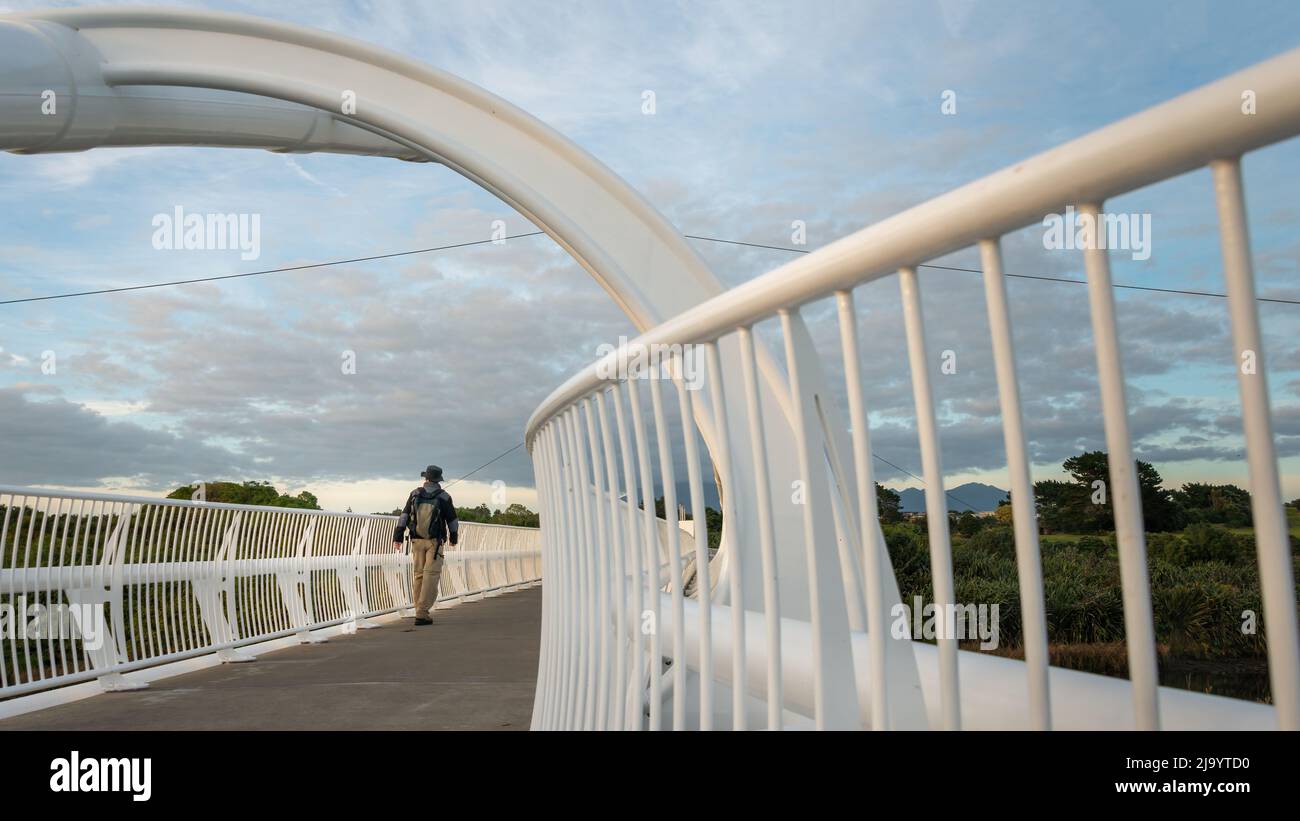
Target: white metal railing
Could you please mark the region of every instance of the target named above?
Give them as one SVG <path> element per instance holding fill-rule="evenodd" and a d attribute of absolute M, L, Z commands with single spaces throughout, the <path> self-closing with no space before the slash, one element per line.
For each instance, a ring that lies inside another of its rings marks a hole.
<path fill-rule="evenodd" d="M 297 634 L 304 641 L 318 640 L 311 632 L 331 627 L 370 627 L 372 618 L 411 607 L 410 548 L 395 552 L 391 538 L 396 517 L 68 492 L 0 486 L 0 699 L 97 678 L 107 690 L 135 687 L 122 673 L 215 652 L 227 661 L 248 660 L 239 647 Z M 505 591 L 540 579 L 540 541 L 536 529 L 462 522 L 458 546 L 446 550 L 439 602 Z"/>
<path fill-rule="evenodd" d="M 1280 491 L 1241 179 L 1242 154 L 1300 133 L 1300 56 L 1297 49 L 948 193 L 773 270 L 656 326 L 566 381 L 537 409 L 525 430 L 541 498 L 546 588 L 534 728 L 549 729 L 744 727 L 1120 728 L 1275 727 L 1300 730 L 1300 648 L 1291 552 Z M 1082 251 L 1097 357 L 1120 563 L 1130 681 L 1049 668 L 1040 552 L 1000 248 L 1000 237 L 1072 206 L 1095 219 L 1107 199 L 1206 165 L 1212 172 L 1234 344 L 1223 360 L 1237 371 L 1247 448 L 1273 704 L 1263 705 L 1160 687 L 1143 528 L 1107 252 L 1095 247 Z M 936 645 L 890 640 L 887 618 L 899 596 L 877 518 L 854 300 L 855 286 L 898 274 L 924 472 L 935 605 L 952 605 L 954 592 L 940 447 L 930 383 L 917 265 L 974 245 L 980 250 L 1010 479 L 1023 624 L 1024 662 L 959 651 L 955 638 L 941 638 Z M 685 595 L 676 566 L 666 580 L 643 570 L 675 552 L 650 526 L 656 486 L 663 491 L 670 520 L 676 513 L 675 469 L 686 466 L 693 510 L 703 510 L 697 430 L 708 446 L 721 488 L 724 526 L 717 567 L 693 595 Z M 835 301 L 849 418 L 843 423 L 826 395 L 830 362 L 813 348 L 800 308 L 825 297 Z M 653 365 L 636 366 L 636 356 L 665 344 L 703 347 L 707 389 L 685 390 L 681 351 L 666 357 L 678 378 Z M 792 477 L 806 485 L 801 539 L 776 539 Z M 755 322 L 779 317 L 786 365 L 780 368 L 753 335 Z M 798 477 L 770 475 L 771 453 L 793 441 Z M 674 391 L 686 436 L 665 423 L 662 391 Z M 1237 367 L 1247 350 L 1257 355 L 1253 372 Z M 1260 102 L 1256 111 L 1242 106 L 1247 93 Z M 799 608 L 783 609 L 792 591 Z"/>

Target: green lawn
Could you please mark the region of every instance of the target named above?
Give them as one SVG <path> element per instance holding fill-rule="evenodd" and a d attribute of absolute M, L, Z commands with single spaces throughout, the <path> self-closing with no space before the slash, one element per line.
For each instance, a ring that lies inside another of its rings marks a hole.
<path fill-rule="evenodd" d="M 1290 535 L 1293 539 L 1300 539 L 1300 513 L 1289 505 L 1284 508 L 1287 518 L 1288 527 Z M 1245 536 L 1253 536 L 1253 527 L 1245 526 L 1247 527 L 1240 527 L 1228 528 L 1234 535 Z"/>

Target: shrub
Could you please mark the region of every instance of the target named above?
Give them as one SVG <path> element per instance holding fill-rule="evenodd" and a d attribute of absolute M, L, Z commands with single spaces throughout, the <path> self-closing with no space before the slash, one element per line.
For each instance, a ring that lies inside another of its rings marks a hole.
<path fill-rule="evenodd" d="M 883 531 L 888 552 L 899 584 L 900 592 L 906 600 L 911 593 L 929 588 L 929 555 L 924 537 L 910 524 L 883 525 Z"/>
<path fill-rule="evenodd" d="M 1177 654 L 1203 653 L 1208 648 L 1210 635 L 1208 629 L 1213 613 L 1213 608 L 1204 588 L 1198 584 L 1181 584 L 1170 587 L 1158 588 L 1152 590 L 1152 600 L 1158 638 L 1168 644 L 1171 652 Z"/>
<path fill-rule="evenodd" d="M 956 519 L 954 526 L 955 531 L 959 534 L 966 537 L 970 537 L 984 529 L 993 521 L 987 517 L 979 516 L 970 511 L 963 511 Z"/>
<path fill-rule="evenodd" d="M 1012 529 L 1004 526 L 988 526 L 978 531 L 967 541 L 966 546 L 971 550 L 980 550 L 996 556 L 1015 559 L 1015 541 Z"/>
<path fill-rule="evenodd" d="M 1104 537 L 1091 535 L 1086 535 L 1077 540 L 1076 547 L 1082 551 L 1086 551 L 1100 553 L 1104 553 L 1113 547 L 1113 543 L 1108 539 Z"/>
<path fill-rule="evenodd" d="M 1187 527 L 1182 535 L 1187 544 L 1189 560 L 1193 562 L 1219 561 L 1230 564 L 1238 561 L 1243 552 L 1241 543 L 1235 535 L 1225 528 L 1207 523 L 1199 523 Z"/>
<path fill-rule="evenodd" d="M 1177 566 L 1187 564 L 1188 548 L 1185 540 L 1180 534 L 1164 533 L 1150 533 L 1146 535 L 1147 556 L 1152 562 L 1159 561 Z"/>

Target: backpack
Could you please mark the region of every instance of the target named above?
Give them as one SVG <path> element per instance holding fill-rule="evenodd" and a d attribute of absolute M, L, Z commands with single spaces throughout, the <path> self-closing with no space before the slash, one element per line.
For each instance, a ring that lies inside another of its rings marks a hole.
<path fill-rule="evenodd" d="M 444 498 L 450 498 L 444 490 L 440 489 L 432 495 L 426 495 L 424 488 L 418 488 L 413 495 L 412 504 L 411 528 L 412 536 L 419 539 L 442 539 L 445 532 L 442 510 L 439 501 Z"/>

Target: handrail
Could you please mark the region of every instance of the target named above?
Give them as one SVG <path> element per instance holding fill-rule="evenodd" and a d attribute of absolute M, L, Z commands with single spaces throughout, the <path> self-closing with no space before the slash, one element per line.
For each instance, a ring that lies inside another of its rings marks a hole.
<path fill-rule="evenodd" d="M 61 489 L 24 486 L 0 485 L 0 496 L 11 495 L 71 499 L 183 507 L 195 507 L 218 510 L 233 510 L 250 512 L 276 510 L 313 516 L 340 517 L 366 519 L 386 519 L 396 523 L 397 517 L 390 514 L 370 514 L 350 512 L 341 512 L 291 507 L 265 506 L 141 496 L 95 492 L 74 491 Z"/>
<path fill-rule="evenodd" d="M 1005 168 L 812 251 L 683 312 L 629 341 L 629 345 L 698 344 L 713 341 L 735 329 L 879 278 L 1037 222 L 1071 204 L 1098 203 L 1142 187 L 1300 134 L 1300 94 L 1294 89 L 1300 73 L 1300 49 L 1295 49 Z M 530 444 L 537 428 L 557 412 L 605 382 L 598 374 L 616 364 L 625 353 L 616 349 L 584 368 L 553 391 L 530 416 L 524 437 Z M 1269 104 L 1251 116 L 1241 113 L 1242 90 L 1250 90 Z"/>
<path fill-rule="evenodd" d="M 262 511 L 268 508 L 309 515 L 357 518 L 376 520 L 386 520 L 396 524 L 398 517 L 392 514 L 371 514 L 341 511 L 318 510 L 306 508 L 248 505 L 244 504 L 172 499 L 165 497 L 152 497 L 94 492 L 68 491 L 56 488 L 43 488 L 27 486 L 0 485 L 0 495 L 28 495 L 54 498 L 77 499 L 163 505 L 192 506 L 214 509 L 252 511 Z M 479 527 L 512 529 L 536 532 L 537 528 L 496 523 L 464 522 Z"/>
<path fill-rule="evenodd" d="M 5 634 L 0 636 L 0 699 L 97 679 L 104 689 L 131 689 L 141 685 L 122 674 L 211 653 L 223 661 L 252 661 L 241 648 L 282 637 L 315 644 L 329 631 L 379 626 L 372 620 L 411 607 L 412 560 L 408 550 L 393 550 L 391 516 L 0 486 L 0 605 Z M 531 528 L 463 522 L 457 546 L 446 549 L 438 602 L 465 600 L 530 585 L 540 580 L 540 531 Z"/>
<path fill-rule="evenodd" d="M 1300 729 L 1300 636 L 1291 553 L 1282 502 L 1241 176 L 1242 154 L 1300 134 L 1300 55 L 1299 48 L 1146 110 L 867 227 L 682 312 L 604 355 L 557 387 L 528 419 L 524 437 L 535 465 L 547 552 L 541 661 L 533 727 L 547 729 L 706 729 L 716 726 L 922 728 L 1079 726 L 1146 729 L 1242 726 Z M 1086 242 L 1082 250 L 1107 446 L 1130 679 L 1123 681 L 1053 670 L 1048 665 L 1046 608 L 1035 505 L 1001 253 L 1001 237 L 1072 206 L 1097 229 L 1107 199 L 1207 165 L 1212 173 L 1233 343 L 1229 358 L 1239 385 L 1273 704 L 1267 706 L 1159 687 L 1155 630 L 1142 515 L 1106 243 Z M 917 266 L 967 247 L 979 248 L 1008 465 L 1025 662 L 992 661 L 959 649 L 951 632 L 929 648 L 893 634 L 889 622 L 900 595 L 877 516 L 867 410 L 860 371 L 855 287 L 898 274 L 927 502 L 928 540 L 935 607 L 956 608 L 952 548 Z M 695 436 L 706 441 L 721 494 L 724 532 L 716 559 L 699 561 L 699 585 L 717 598 L 685 593 L 679 567 L 647 573 L 678 550 L 652 524 L 655 494 L 673 508 L 682 452 L 697 521 L 703 499 Z M 843 362 L 832 363 L 816 348 L 799 310 L 827 297 L 835 299 Z M 752 326 L 778 316 L 786 353 L 784 371 L 753 341 Z M 702 347 L 708 380 L 692 400 L 682 371 L 686 346 Z M 828 398 L 828 363 L 841 367 L 852 424 Z M 661 382 L 676 390 L 684 429 L 665 423 Z M 649 378 L 652 415 L 636 385 Z M 1116 700 L 1131 703 L 1131 715 L 1115 713 Z M 1237 367 L 1248 352 L 1255 368 Z M 732 703 L 713 696 L 725 687 Z"/>

